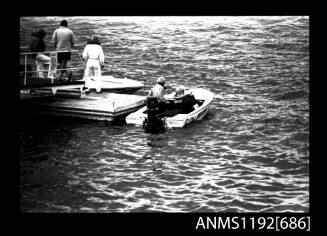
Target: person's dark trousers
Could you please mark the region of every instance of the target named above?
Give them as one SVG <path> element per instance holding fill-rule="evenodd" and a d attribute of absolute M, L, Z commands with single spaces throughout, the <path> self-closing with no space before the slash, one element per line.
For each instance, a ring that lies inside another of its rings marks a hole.
<path fill-rule="evenodd" d="M 58 78 L 61 78 L 65 73 L 66 75 L 67 71 L 63 69 L 66 69 L 67 65 L 67 60 L 63 59 L 62 59 L 60 63 L 60 69 L 61 69 L 60 73 L 60 77 Z"/>

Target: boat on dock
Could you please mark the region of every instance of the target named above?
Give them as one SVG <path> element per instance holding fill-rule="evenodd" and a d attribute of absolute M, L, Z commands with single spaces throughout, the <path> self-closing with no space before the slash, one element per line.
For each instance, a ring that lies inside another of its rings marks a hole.
<path fill-rule="evenodd" d="M 116 78 L 112 76 L 105 76 L 105 75 L 100 77 L 101 90 L 104 92 L 123 93 L 133 93 L 140 89 L 144 86 L 142 82 L 130 79 L 124 78 Z"/>
<path fill-rule="evenodd" d="M 61 82 L 62 85 L 58 86 L 61 83 L 57 82 L 52 84 L 48 84 L 48 88 L 44 83 L 40 86 L 34 84 L 29 88 L 32 89 L 32 93 L 29 93 L 30 97 L 41 96 L 53 96 L 67 98 L 80 98 L 85 96 L 85 91 L 75 85 L 82 84 L 84 88 L 85 80 L 74 80 L 70 82 Z M 124 78 L 116 78 L 112 76 L 101 76 L 101 91 L 107 93 L 115 93 L 132 94 L 143 87 L 143 83 L 135 80 Z M 55 86 L 57 88 L 56 93 L 52 93 Z M 95 91 L 95 89 L 90 89 L 90 91 Z"/>
<path fill-rule="evenodd" d="M 50 64 L 47 70 L 36 70 L 35 60 L 31 58 L 31 53 L 21 53 L 21 62 L 25 63 L 21 65 L 20 78 L 20 112 L 27 113 L 47 115 L 73 117 L 93 120 L 108 121 L 112 121 L 123 117 L 145 105 L 145 97 L 131 94 L 117 94 L 120 93 L 132 93 L 143 87 L 143 83 L 133 80 L 125 78 L 121 79 L 110 76 L 101 76 L 102 88 L 103 92 L 99 94 L 95 93 L 88 93 L 86 96 L 85 87 L 85 82 L 83 78 L 84 71 L 84 67 L 66 68 L 68 72 L 69 76 L 64 79 L 57 78 L 57 72 L 61 70 L 57 68 L 57 51 L 42 52 L 45 54 L 50 54 Z M 76 59 L 81 61 L 81 56 L 78 50 L 72 50 L 72 60 Z"/>
<path fill-rule="evenodd" d="M 173 111 L 172 116 L 168 115 L 171 113 L 164 111 L 162 111 L 157 114 L 159 120 L 158 124 L 162 124 L 164 128 L 170 129 L 175 128 L 179 128 L 183 127 L 192 122 L 197 120 L 201 120 L 207 113 L 209 109 L 209 106 L 212 101 L 214 97 L 214 94 L 208 90 L 200 88 L 189 90 L 185 93 L 192 94 L 199 105 L 196 105 L 190 112 L 186 113 L 180 112 L 176 114 Z M 144 106 L 135 112 L 130 114 L 126 118 L 126 123 L 140 127 L 145 125 L 148 118 L 148 107 Z M 167 108 L 173 110 L 174 110 L 175 102 L 174 103 L 173 93 L 165 96 L 166 100 L 170 101 L 171 108 Z"/>
<path fill-rule="evenodd" d="M 50 64 L 47 70 L 39 71 L 41 70 L 36 70 L 35 60 L 31 58 L 32 53 L 21 53 L 21 61 L 20 82 L 20 89 L 21 99 L 36 97 L 49 96 L 80 98 L 85 97 L 85 91 L 83 90 L 85 83 L 83 76 L 84 72 L 84 67 L 66 68 L 67 72 L 75 75 L 63 80 L 57 78 L 57 72 L 61 70 L 57 68 L 57 51 L 42 52 L 48 54 L 51 59 Z M 142 82 L 126 78 L 118 78 L 108 75 L 104 75 L 100 77 L 101 89 L 103 92 L 120 93 L 126 93 L 131 94 L 142 88 L 144 86 Z M 81 56 L 78 50 L 72 50 L 72 60 L 76 60 L 75 64 L 81 62 L 83 64 Z M 41 72 L 46 77 L 40 78 L 38 77 Z"/>

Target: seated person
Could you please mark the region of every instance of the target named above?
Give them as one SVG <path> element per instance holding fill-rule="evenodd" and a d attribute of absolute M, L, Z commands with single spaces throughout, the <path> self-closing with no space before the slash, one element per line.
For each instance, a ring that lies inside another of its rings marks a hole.
<path fill-rule="evenodd" d="M 181 110 L 185 113 L 188 113 L 192 111 L 196 108 L 197 105 L 199 105 L 201 104 L 197 101 L 192 93 L 185 93 L 185 88 L 181 86 L 177 88 L 174 95 L 175 103 L 175 108 L 179 110 Z"/>
<path fill-rule="evenodd" d="M 34 59 L 35 59 L 36 64 L 37 76 L 39 78 L 45 78 L 44 71 L 45 71 L 44 66 L 45 65 L 49 65 L 50 63 L 50 57 L 44 55 L 45 49 L 46 49 L 46 45 L 44 39 L 46 35 L 46 34 L 45 30 L 41 29 L 40 30 L 34 31 L 32 33 L 33 38 L 31 43 L 30 46 L 30 51 L 34 53 L 30 56 Z M 50 68 L 48 68 L 48 77 L 50 72 Z"/>

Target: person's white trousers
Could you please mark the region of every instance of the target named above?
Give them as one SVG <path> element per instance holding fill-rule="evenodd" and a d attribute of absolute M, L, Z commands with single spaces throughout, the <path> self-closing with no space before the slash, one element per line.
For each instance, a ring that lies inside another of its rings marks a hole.
<path fill-rule="evenodd" d="M 50 64 L 50 57 L 47 56 L 41 53 L 38 53 L 35 58 L 36 64 L 36 70 L 38 71 L 37 73 L 37 77 L 41 78 L 45 78 L 44 73 L 44 66 L 45 64 L 48 65 Z M 50 69 L 49 67 L 48 71 L 49 69 Z M 49 75 L 49 71 L 48 72 Z"/>
<path fill-rule="evenodd" d="M 97 92 L 101 92 L 101 79 L 100 81 L 101 73 L 101 67 L 98 59 L 88 59 L 87 63 L 86 64 L 85 72 L 84 74 L 85 86 L 89 88 L 89 89 L 94 88 L 95 88 Z"/>

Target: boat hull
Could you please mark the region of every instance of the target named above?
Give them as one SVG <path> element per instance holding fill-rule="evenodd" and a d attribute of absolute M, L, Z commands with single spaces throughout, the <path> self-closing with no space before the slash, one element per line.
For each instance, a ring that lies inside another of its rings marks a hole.
<path fill-rule="evenodd" d="M 130 79 L 124 78 L 116 78 L 112 76 L 101 76 L 100 82 L 101 90 L 105 92 L 124 93 L 133 93 L 140 89 L 144 86 L 142 82 Z"/>
<path fill-rule="evenodd" d="M 184 114 L 178 114 L 172 117 L 163 117 L 162 119 L 164 126 L 168 129 L 177 128 L 181 128 L 194 121 L 200 120 L 208 113 L 209 105 L 212 101 L 214 97 L 213 93 L 205 89 L 194 89 L 192 92 L 196 100 L 200 100 L 203 101 L 202 105 L 198 107 L 190 113 Z M 142 126 L 146 120 L 147 116 L 146 112 L 147 108 L 145 106 L 135 112 L 130 114 L 126 118 L 126 123 L 137 126 Z M 170 94 L 166 97 L 171 100 Z"/>

